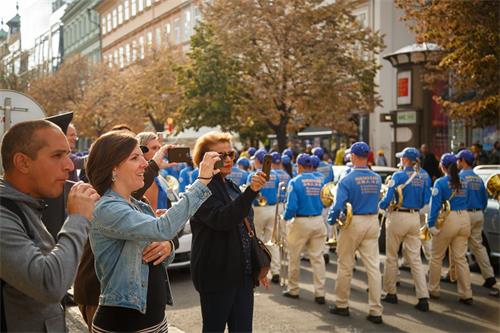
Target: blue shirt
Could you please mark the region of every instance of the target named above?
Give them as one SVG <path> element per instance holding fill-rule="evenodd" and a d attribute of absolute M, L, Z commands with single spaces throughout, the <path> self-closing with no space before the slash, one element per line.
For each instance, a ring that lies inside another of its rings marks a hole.
<path fill-rule="evenodd" d="M 199 169 L 197 168 L 196 167 L 193 171 L 192 175 L 191 173 L 191 177 L 192 183 L 191 184 L 195 182 L 193 181 L 196 181 L 198 177 L 199 173 Z"/>
<path fill-rule="evenodd" d="M 155 182 L 158 188 L 157 205 L 157 209 L 166 209 L 170 207 L 169 200 L 167 194 L 168 188 L 164 187 L 164 183 L 163 183 L 157 178 L 162 176 L 158 176 L 154 178 L 154 182 Z"/>
<path fill-rule="evenodd" d="M 193 172 L 194 168 L 190 166 L 186 166 L 185 168 L 180 171 L 179 178 L 179 192 L 181 193 L 185 192 L 185 190 L 186 186 L 192 184 L 194 181 L 192 177 Z"/>
<path fill-rule="evenodd" d="M 270 178 L 262 188 L 260 192 L 267 200 L 267 205 L 272 205 L 276 204 L 277 200 L 277 192 L 279 183 L 279 179 L 277 174 L 275 170 L 271 170 L 270 174 Z M 249 174 L 247 181 L 247 185 L 251 183 L 251 179 L 257 172 L 262 170 L 259 169 Z M 256 199 L 253 205 L 257 206 L 258 204 Z"/>
<path fill-rule="evenodd" d="M 450 187 L 448 174 L 435 181 L 430 202 L 430 213 L 428 219 L 428 224 L 430 228 L 434 226 L 443 202 L 447 200 L 451 197 L 453 191 Z M 464 180 L 461 175 L 462 188 L 461 188 L 450 201 L 451 206 L 451 210 L 455 211 L 459 210 L 463 210 L 467 209 L 467 198 L 466 191 L 464 185 Z"/>
<path fill-rule="evenodd" d="M 485 210 L 487 205 L 488 199 L 487 192 L 484 184 L 482 180 L 478 175 L 474 173 L 472 169 L 464 169 L 459 173 L 460 177 L 464 177 L 467 196 L 467 209 L 478 209 Z"/>
<path fill-rule="evenodd" d="M 420 209 L 427 203 L 426 198 L 430 197 L 430 178 L 419 170 L 419 173 L 414 176 L 412 180 L 403 190 L 403 197 L 402 208 L 411 209 Z M 395 172 L 392 177 L 386 195 L 379 204 L 380 209 L 386 209 L 396 195 L 396 201 L 399 202 L 395 189 L 399 186 L 405 184 L 415 171 L 412 167 L 406 167 L 404 170 Z"/>
<path fill-rule="evenodd" d="M 333 181 L 334 177 L 334 173 L 333 170 L 332 165 L 324 161 L 321 161 L 317 169 L 317 170 L 323 174 L 324 178 L 324 183 L 330 182 Z"/>
<path fill-rule="evenodd" d="M 280 183 L 283 182 L 285 187 L 284 188 L 286 189 L 291 178 L 289 174 L 285 171 L 281 169 L 275 169 L 273 170 L 277 173 L 279 180 Z M 286 190 L 282 190 L 284 191 L 280 191 L 280 202 L 285 202 L 286 200 Z"/>
<path fill-rule="evenodd" d="M 235 166 L 233 166 L 230 174 L 226 176 L 226 179 L 230 179 L 231 181 L 239 187 L 240 186 L 246 184 L 248 177 L 248 172 L 239 168 Z"/>
<path fill-rule="evenodd" d="M 289 220 L 296 216 L 316 216 L 321 214 L 323 207 L 320 197 L 320 193 L 323 182 L 321 178 L 317 177 L 311 172 L 304 172 L 290 180 L 287 192 L 287 202 L 284 213 L 284 220 Z"/>
<path fill-rule="evenodd" d="M 320 172 L 316 170 L 311 172 L 313 173 L 312 174 L 316 176 L 317 177 L 318 177 L 322 180 L 322 184 L 323 184 L 327 183 L 325 181 L 325 175 L 324 177 L 323 173 Z"/>
<path fill-rule="evenodd" d="M 381 186 L 381 177 L 376 173 L 365 167 L 353 167 L 345 176 L 340 179 L 338 184 L 334 203 L 328 214 L 328 224 L 334 224 L 340 213 L 344 210 L 346 202 L 351 203 L 353 210 L 353 215 L 367 215 L 376 214 L 378 211 L 378 204 Z"/>
<path fill-rule="evenodd" d="M 180 163 L 178 164 L 164 169 L 160 171 L 162 176 L 170 175 L 176 178 L 177 179 L 179 178 L 179 174 L 181 170 L 182 169 L 186 166 L 185 165 L 184 163 Z"/>

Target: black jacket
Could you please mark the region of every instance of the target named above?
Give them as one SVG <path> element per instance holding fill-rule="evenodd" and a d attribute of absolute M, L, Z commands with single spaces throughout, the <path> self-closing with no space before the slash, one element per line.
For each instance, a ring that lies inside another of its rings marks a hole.
<path fill-rule="evenodd" d="M 224 181 L 220 175 L 216 175 L 208 186 L 212 193 L 191 219 L 192 238 L 191 259 L 191 272 L 194 285 L 198 292 L 214 292 L 226 290 L 226 288 L 238 287 L 243 280 L 244 268 L 243 264 L 244 260 L 239 225 L 249 214 L 252 208 L 252 202 L 258 194 L 249 187 L 238 197 L 232 202 L 225 186 Z M 236 191 L 240 192 L 239 188 L 228 180 L 227 185 L 234 187 Z"/>

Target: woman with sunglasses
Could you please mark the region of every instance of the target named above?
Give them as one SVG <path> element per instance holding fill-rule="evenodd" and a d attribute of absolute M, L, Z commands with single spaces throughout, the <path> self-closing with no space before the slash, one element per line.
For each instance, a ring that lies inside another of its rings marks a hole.
<path fill-rule="evenodd" d="M 447 153 L 442 155 L 440 162 L 440 167 L 445 176 L 437 179 L 432 190 L 432 194 L 430 202 L 430 213 L 428 219 L 428 225 L 432 234 L 432 250 L 431 259 L 429 267 L 429 293 L 431 298 L 439 298 L 442 261 L 447 250 L 450 249 L 452 259 L 456 267 L 458 293 L 460 297 L 459 301 L 470 306 L 473 303 L 471 285 L 471 279 L 469 267 L 466 258 L 466 254 L 470 232 L 469 216 L 466 211 L 467 207 L 467 202 L 466 189 L 462 184 L 463 181 L 459 175 L 457 165 L 457 158 L 452 154 Z M 446 201 L 450 202 L 451 210 L 443 225 L 438 229 L 436 224 L 442 205 Z"/>
<path fill-rule="evenodd" d="M 95 270 L 100 283 L 99 305 L 93 319 L 92 332 L 119 332 L 123 331 L 168 332 L 167 321 L 165 315 L 165 304 L 173 304 L 165 267 L 173 260 L 173 246 L 168 249 L 143 257 L 143 252 L 149 248 L 153 242 L 172 239 L 199 207 L 211 194 L 207 186 L 215 173 L 214 164 L 219 158 L 217 153 L 207 152 L 200 163 L 200 177 L 178 203 L 157 218 L 150 206 L 132 197 L 133 192 L 144 187 L 144 171 L 148 164 L 144 157 L 137 140 L 131 133 L 114 131 L 103 135 L 93 144 L 87 163 L 87 172 L 90 182 L 102 197 L 96 205 L 90 236 L 90 242 L 95 258 Z M 158 256 L 163 256 L 163 265 L 156 265 Z M 168 257 L 162 251 L 169 252 Z"/>
<path fill-rule="evenodd" d="M 242 194 L 239 187 L 227 178 L 233 166 L 235 154 L 229 133 L 211 132 L 204 135 L 197 140 L 193 153 L 193 161 L 197 166 L 207 151 L 219 152 L 224 164 L 219 168 L 220 173 L 216 175 L 208 186 L 213 194 L 199 209 L 190 221 L 193 236 L 192 247 L 191 270 L 194 285 L 200 296 L 201 307 L 203 322 L 202 332 L 224 332 L 227 323 L 229 332 L 247 332 L 252 331 L 253 310 L 253 288 L 260 282 L 255 280 L 252 273 L 251 242 L 244 222 L 246 218 L 253 230 L 253 219 L 252 202 L 257 196 L 258 192 L 266 182 L 265 175 L 261 172 L 257 173 Z M 267 285 L 267 280 L 260 283 Z"/>

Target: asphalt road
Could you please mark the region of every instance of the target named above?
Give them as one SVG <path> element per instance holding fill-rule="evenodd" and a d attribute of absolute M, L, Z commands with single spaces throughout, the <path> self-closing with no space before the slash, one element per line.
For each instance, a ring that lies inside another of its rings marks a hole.
<path fill-rule="evenodd" d="M 269 290 L 258 288 L 255 293 L 254 322 L 254 332 L 261 332 L 420 332 L 500 332 L 500 298 L 490 296 L 488 290 L 482 287 L 483 279 L 478 273 L 472 273 L 474 305 L 469 306 L 459 303 L 455 285 L 442 283 L 441 298 L 430 302 L 431 311 L 427 313 L 420 312 L 413 308 L 416 301 L 410 272 L 402 271 L 398 290 L 399 304 L 395 305 L 384 303 L 383 325 L 374 325 L 365 319 L 368 310 L 366 289 L 367 285 L 364 269 L 359 259 L 353 276 L 350 306 L 351 316 L 346 318 L 332 315 L 328 311 L 328 305 L 334 301 L 334 288 L 336 276 L 336 263 L 334 259 L 327 266 L 326 283 L 327 297 L 327 305 L 319 305 L 313 302 L 312 272 L 309 263 L 302 261 L 301 279 L 301 292 L 298 301 L 282 297 L 280 286 L 272 285 Z M 167 307 L 167 316 L 170 324 L 182 331 L 189 332 L 201 332 L 201 315 L 198 295 L 191 282 L 189 271 L 179 270 L 169 272 L 174 298 L 174 307 Z M 68 315 L 68 323 L 71 331 L 85 331 L 85 327 L 82 323 L 77 308 L 70 308 Z"/>

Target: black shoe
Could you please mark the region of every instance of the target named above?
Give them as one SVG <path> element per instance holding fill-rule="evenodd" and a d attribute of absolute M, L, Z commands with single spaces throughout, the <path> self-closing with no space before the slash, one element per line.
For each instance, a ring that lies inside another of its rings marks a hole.
<path fill-rule="evenodd" d="M 367 320 L 375 324 L 381 324 L 383 323 L 382 316 L 379 316 L 369 315 L 365 318 L 367 318 Z"/>
<path fill-rule="evenodd" d="M 63 298 L 61 302 L 64 307 L 68 307 L 77 306 L 77 305 L 74 300 L 72 295 L 68 293 L 63 297 Z"/>
<path fill-rule="evenodd" d="M 298 293 L 297 295 L 292 294 L 287 291 L 285 293 L 284 291 L 282 295 L 285 297 L 294 299 L 298 299 L 299 297 Z"/>
<path fill-rule="evenodd" d="M 323 304 L 325 304 L 325 297 L 321 296 L 322 297 L 315 297 L 315 302 L 322 305 Z"/>
<path fill-rule="evenodd" d="M 473 304 L 473 300 L 472 298 L 468 298 L 466 299 L 460 298 L 459 301 L 460 302 L 466 305 L 471 305 Z"/>
<path fill-rule="evenodd" d="M 429 306 L 428 299 L 426 298 L 420 298 L 418 302 L 415 306 L 416 309 L 423 312 L 428 312 L 429 310 Z"/>
<path fill-rule="evenodd" d="M 336 306 L 330 306 L 329 311 L 332 315 L 333 314 L 346 317 L 350 315 L 349 311 L 349 307 L 344 308 L 340 308 Z"/>
<path fill-rule="evenodd" d="M 396 294 L 386 294 L 386 296 L 382 298 L 382 301 L 389 303 L 396 304 L 398 303 L 398 299 Z"/>
<path fill-rule="evenodd" d="M 280 282 L 280 278 L 279 274 L 273 274 L 272 277 L 271 282 L 275 284 L 278 284 Z"/>
<path fill-rule="evenodd" d="M 487 278 L 483 284 L 483 287 L 490 288 L 491 288 L 496 284 L 496 280 L 495 277 L 490 277 L 488 278 Z"/>

